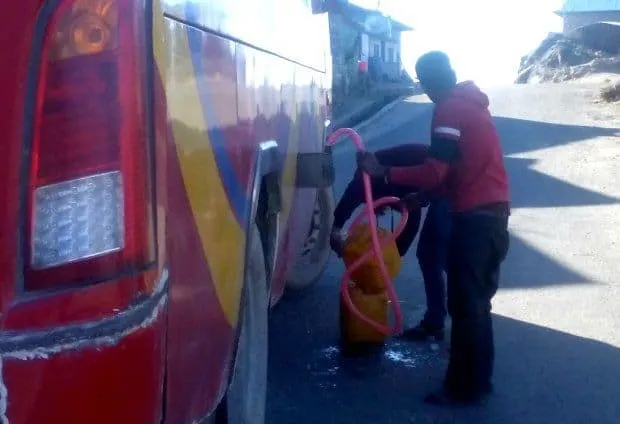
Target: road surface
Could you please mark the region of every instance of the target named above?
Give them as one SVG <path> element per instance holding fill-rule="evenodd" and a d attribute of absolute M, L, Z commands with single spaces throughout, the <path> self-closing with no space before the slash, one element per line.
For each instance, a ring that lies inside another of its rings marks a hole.
<path fill-rule="evenodd" d="M 422 404 L 424 394 L 440 385 L 447 357 L 444 345 L 433 351 L 429 345 L 392 341 L 381 357 L 363 360 L 341 360 L 338 350 L 338 283 L 344 267 L 333 257 L 321 281 L 302 293 L 289 293 L 272 313 L 270 350 L 269 424 L 428 423 L 445 424 L 620 424 L 620 254 L 620 137 L 620 116 L 618 107 L 593 103 L 592 86 L 574 84 L 510 87 L 491 91 L 492 110 L 501 135 L 513 191 L 514 211 L 511 221 L 511 250 L 503 269 L 502 287 L 494 302 L 497 358 L 495 376 L 496 392 L 485 406 L 466 409 L 440 409 Z M 421 96 L 400 103 L 364 128 L 363 133 L 372 150 L 413 140 L 427 140 L 431 107 Z M 422 284 L 414 253 L 410 252 L 396 285 L 409 323 L 415 324 L 425 309 Z M 354 157 L 346 147 L 338 152 L 336 193 L 339 197 L 354 168 Z"/>

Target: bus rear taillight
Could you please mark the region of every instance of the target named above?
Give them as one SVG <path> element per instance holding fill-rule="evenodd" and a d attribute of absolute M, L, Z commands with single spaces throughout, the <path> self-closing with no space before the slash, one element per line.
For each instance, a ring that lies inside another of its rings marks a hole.
<path fill-rule="evenodd" d="M 30 158 L 28 217 L 26 228 L 25 290 L 54 289 L 95 283 L 141 271 L 154 261 L 154 225 L 151 170 L 151 154 L 145 98 L 146 83 L 145 22 L 144 4 L 138 0 L 61 0 L 48 20 L 40 55 L 39 75 Z"/>

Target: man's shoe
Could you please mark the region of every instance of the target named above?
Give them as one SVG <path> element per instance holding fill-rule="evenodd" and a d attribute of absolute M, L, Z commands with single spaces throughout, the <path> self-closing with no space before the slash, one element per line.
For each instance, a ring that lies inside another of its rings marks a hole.
<path fill-rule="evenodd" d="M 400 337 L 404 339 L 416 341 L 443 341 L 445 336 L 443 328 L 434 328 L 429 326 L 422 322 L 415 327 L 410 329 L 405 330 Z"/>

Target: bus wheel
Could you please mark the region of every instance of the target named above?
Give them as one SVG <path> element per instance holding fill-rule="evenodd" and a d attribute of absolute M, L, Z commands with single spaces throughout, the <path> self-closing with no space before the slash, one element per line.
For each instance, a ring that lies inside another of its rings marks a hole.
<path fill-rule="evenodd" d="M 289 274 L 287 281 L 287 288 L 295 289 L 299 290 L 307 287 L 318 280 L 326 268 L 331 252 L 329 241 L 333 220 L 333 215 L 335 204 L 333 190 L 330 186 L 329 188 L 318 189 L 313 216 L 310 228 L 304 244 L 301 256 L 297 261 Z"/>
<path fill-rule="evenodd" d="M 227 393 L 216 414 L 216 424 L 264 424 L 266 411 L 267 376 L 268 360 L 268 296 L 265 259 L 259 232 L 255 225 L 251 240 L 251 247 L 246 265 L 246 269 L 239 324 L 240 328 L 232 380 Z"/>

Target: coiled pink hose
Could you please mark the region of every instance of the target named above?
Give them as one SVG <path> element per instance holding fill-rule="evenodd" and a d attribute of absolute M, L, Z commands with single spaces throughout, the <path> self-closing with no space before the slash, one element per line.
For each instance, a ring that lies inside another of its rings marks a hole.
<path fill-rule="evenodd" d="M 368 217 L 373 247 L 348 267 L 341 281 L 341 290 L 345 305 L 356 317 L 383 334 L 390 335 L 402 332 L 403 320 L 402 313 L 394 287 L 382 255 L 382 247 L 395 240 L 402 232 L 408 220 L 408 211 L 404 205 L 400 204 L 401 219 L 397 227 L 392 234 L 391 239 L 384 240 L 382 245 L 379 239 L 377 229 L 377 223 L 375 209 L 383 206 L 400 203 L 400 199 L 396 197 L 386 197 L 373 201 L 371 181 L 370 177 L 365 171 L 362 175 L 363 180 L 366 204 L 365 210 L 356 217 L 352 224 L 351 228 L 361 224 L 364 218 Z M 394 325 L 390 327 L 377 322 L 368 317 L 359 311 L 352 301 L 349 293 L 348 286 L 352 272 L 373 256 L 377 259 L 394 314 Z M 359 151 L 364 151 L 365 149 L 362 139 L 356 131 L 350 128 L 342 128 L 333 132 L 326 142 L 328 146 L 334 145 L 339 138 L 345 135 L 350 136 Z"/>

